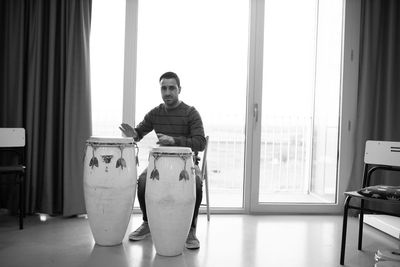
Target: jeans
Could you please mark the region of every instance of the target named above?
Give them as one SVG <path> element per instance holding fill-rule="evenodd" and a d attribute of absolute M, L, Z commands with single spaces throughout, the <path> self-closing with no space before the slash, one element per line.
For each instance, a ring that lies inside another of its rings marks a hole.
<path fill-rule="evenodd" d="M 143 221 L 147 222 L 147 216 L 145 198 L 146 179 L 147 173 L 147 167 L 140 175 L 137 182 L 137 192 L 140 208 L 142 212 L 143 216 Z M 198 170 L 196 173 L 196 198 L 193 217 L 192 220 L 191 227 L 196 228 L 197 219 L 199 211 L 199 208 L 202 201 L 202 181 L 199 175 L 197 175 L 200 171 Z M 197 164 L 195 167 L 198 168 Z"/>

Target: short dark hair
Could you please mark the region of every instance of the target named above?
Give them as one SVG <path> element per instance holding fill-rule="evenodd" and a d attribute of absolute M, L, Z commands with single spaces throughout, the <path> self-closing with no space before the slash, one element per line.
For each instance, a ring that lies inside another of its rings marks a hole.
<path fill-rule="evenodd" d="M 181 87 L 180 84 L 180 80 L 177 74 L 173 72 L 167 72 L 163 74 L 162 74 L 159 79 L 159 81 L 160 83 L 162 79 L 173 79 L 171 78 L 175 79 L 177 84 L 179 88 Z"/>

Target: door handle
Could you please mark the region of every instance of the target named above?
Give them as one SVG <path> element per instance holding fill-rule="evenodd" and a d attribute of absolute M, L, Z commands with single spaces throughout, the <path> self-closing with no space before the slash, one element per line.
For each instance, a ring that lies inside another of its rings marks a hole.
<path fill-rule="evenodd" d="M 253 107 L 253 117 L 255 118 L 255 122 L 258 122 L 258 103 L 255 103 Z"/>

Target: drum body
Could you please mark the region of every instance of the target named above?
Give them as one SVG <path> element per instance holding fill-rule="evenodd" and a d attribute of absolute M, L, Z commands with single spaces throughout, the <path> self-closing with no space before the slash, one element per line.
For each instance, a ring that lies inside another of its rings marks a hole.
<path fill-rule="evenodd" d="M 193 215 L 196 196 L 196 187 L 193 164 L 192 152 L 190 148 L 184 147 L 158 147 L 151 150 L 149 157 L 149 163 L 147 172 L 145 198 L 148 221 L 154 245 L 158 254 L 164 256 L 173 256 L 180 255 L 183 251 L 184 245 L 189 232 Z"/>
<path fill-rule="evenodd" d="M 87 142 L 84 164 L 84 194 L 87 213 L 91 230 L 96 244 L 104 246 L 111 246 L 121 244 L 127 229 L 129 222 L 133 205 L 136 186 L 137 176 L 135 150 L 136 145 L 132 138 L 107 138 L 91 137 Z"/>

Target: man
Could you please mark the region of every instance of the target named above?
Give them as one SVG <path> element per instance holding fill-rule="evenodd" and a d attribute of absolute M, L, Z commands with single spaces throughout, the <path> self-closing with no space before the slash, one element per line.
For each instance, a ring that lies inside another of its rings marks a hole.
<path fill-rule="evenodd" d="M 159 140 L 157 143 L 163 146 L 180 146 L 189 147 L 194 151 L 196 156 L 198 151 L 203 151 L 206 143 L 202 121 L 200 116 L 196 109 L 179 100 L 179 96 L 181 89 L 179 77 L 174 72 L 166 72 L 158 79 L 161 87 L 161 95 L 164 103 L 154 108 L 146 114 L 143 121 L 134 129 L 129 124 L 122 123 L 120 129 L 125 136 L 133 137 L 135 141 L 139 141 L 147 134 L 153 130 L 156 132 Z M 150 230 L 147 221 L 147 217 L 145 199 L 145 191 L 147 168 L 138 178 L 138 199 L 143 215 L 143 222 L 141 226 L 129 235 L 129 239 L 133 241 L 141 240 L 150 235 Z M 190 231 L 187 238 L 185 246 L 189 249 L 198 249 L 200 245 L 199 241 L 196 236 L 196 226 L 199 209 L 202 199 L 202 182 L 199 175 L 196 175 L 196 199 L 193 218 Z M 198 166 L 198 160 L 195 160 L 196 174 L 200 173 Z"/>

